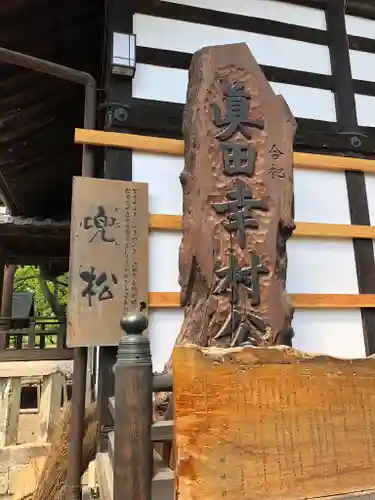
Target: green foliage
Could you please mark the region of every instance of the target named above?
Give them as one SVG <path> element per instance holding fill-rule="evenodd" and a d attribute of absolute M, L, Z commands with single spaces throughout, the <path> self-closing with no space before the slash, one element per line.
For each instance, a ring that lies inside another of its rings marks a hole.
<path fill-rule="evenodd" d="M 55 282 L 47 281 L 45 283 L 51 293 L 47 295 L 44 291 L 41 281 L 44 281 L 40 276 L 40 272 L 38 267 L 30 266 L 26 266 L 22 267 L 18 266 L 15 274 L 14 283 L 14 292 L 32 292 L 35 298 L 36 316 L 52 317 L 57 315 L 53 312 L 66 306 L 67 302 L 67 275 L 64 275 L 58 278 Z"/>

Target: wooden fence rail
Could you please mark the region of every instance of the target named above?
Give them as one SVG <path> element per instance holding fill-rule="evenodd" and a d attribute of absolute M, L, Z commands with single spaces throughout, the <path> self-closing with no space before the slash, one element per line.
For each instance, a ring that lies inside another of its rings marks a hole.
<path fill-rule="evenodd" d="M 107 433 L 105 453 L 99 453 L 97 459 L 98 479 L 102 495 L 119 500 L 126 498 L 143 498 L 149 500 L 173 500 L 174 473 L 168 466 L 156 449 L 160 443 L 173 442 L 173 420 L 168 420 L 153 422 L 153 392 L 163 391 L 170 392 L 172 388 L 172 373 L 153 375 L 151 362 L 149 340 L 141 334 L 147 326 L 147 318 L 141 314 L 134 314 L 123 320 L 123 326 L 127 334 L 120 341 L 117 360 L 114 370 L 115 376 L 115 397 L 110 397 L 105 401 L 112 423 L 100 427 Z"/>
<path fill-rule="evenodd" d="M 66 347 L 66 318 L 46 317 L 27 317 L 23 318 L 13 317 L 0 317 L 0 361 L 53 360 L 73 359 L 72 350 Z"/>

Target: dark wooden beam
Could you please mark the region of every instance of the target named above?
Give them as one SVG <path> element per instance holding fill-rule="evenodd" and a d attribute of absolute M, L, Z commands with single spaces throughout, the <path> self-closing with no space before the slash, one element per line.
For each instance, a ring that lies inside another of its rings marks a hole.
<path fill-rule="evenodd" d="M 340 132 L 336 123 L 310 119 L 297 118 L 298 126 L 295 138 L 294 145 L 295 151 L 318 152 L 327 154 L 360 152 L 364 155 L 375 156 L 375 129 L 360 127 L 352 134 Z M 182 128 L 183 104 L 157 101 L 145 99 L 132 98 L 125 103 L 129 106 L 126 126 L 129 131 L 137 134 L 182 139 Z M 121 131 L 124 124 L 113 121 L 113 130 Z M 353 146 L 353 137 L 357 138 L 360 133 L 360 148 Z"/>
<path fill-rule="evenodd" d="M 349 47 L 345 21 L 345 0 L 331 0 L 326 11 L 326 19 L 329 36 L 329 47 L 334 85 L 334 90 L 338 125 L 341 131 L 353 135 L 359 131 L 356 113 L 356 108 L 350 62 Z M 348 194 L 351 223 L 359 225 L 370 225 L 369 213 L 364 172 L 345 172 Z M 364 240 L 354 239 L 353 243 L 358 282 L 359 294 L 375 293 L 375 265 L 373 244 L 372 240 Z M 375 309 L 361 309 L 364 336 L 367 354 L 375 353 Z"/>
<path fill-rule="evenodd" d="M 375 5 L 373 0 L 365 0 L 367 1 L 359 0 L 347 0 L 346 13 L 349 15 L 361 17 L 375 20 Z"/>
<path fill-rule="evenodd" d="M 107 39 L 106 49 L 105 72 L 104 76 L 106 93 L 106 101 L 104 104 L 104 108 L 106 115 L 106 121 L 105 130 L 112 130 L 113 126 L 113 107 L 117 103 L 126 103 L 131 99 L 132 93 L 132 79 L 117 75 L 113 75 L 111 71 L 112 41 L 113 32 L 133 33 L 133 1 L 113 0 L 108 0 L 107 9 L 106 41 Z M 105 178 L 112 179 L 130 181 L 132 178 L 132 152 L 129 150 L 111 148 L 107 148 L 105 155 L 105 166 L 104 174 Z M 125 133 L 129 131 L 124 125 L 124 122 L 117 121 L 121 132 Z"/>
<path fill-rule="evenodd" d="M 106 41 L 103 80 L 106 94 L 104 106 L 105 122 L 104 130 L 113 130 L 113 122 L 108 120 L 113 110 L 113 103 L 126 103 L 132 100 L 132 80 L 111 73 L 112 37 L 113 32 L 133 33 L 133 0 L 107 0 L 107 7 L 105 33 Z M 99 446 L 102 452 L 108 448 L 108 432 L 111 422 L 111 418 L 108 408 L 108 398 L 114 395 L 115 388 L 113 368 L 116 361 L 117 347 L 99 347 L 98 384 L 98 402 L 100 417 L 101 433 Z M 108 179 L 112 179 L 128 181 L 132 181 L 132 151 L 118 148 L 106 148 L 104 155 L 105 159 L 103 176 Z M 129 128 L 124 128 L 124 122 L 117 122 L 118 127 L 115 131 L 129 132 Z"/>
<path fill-rule="evenodd" d="M 345 22 L 344 7 L 345 0 L 331 0 L 326 11 L 326 18 L 331 65 L 333 84 L 333 89 L 335 98 L 337 121 L 339 125 L 339 129 L 346 132 L 353 131 L 358 129 L 354 93 L 351 70 Z"/>
<path fill-rule="evenodd" d="M 5 269 L 5 273 L 4 278 L 2 291 L 1 312 L 1 317 L 11 317 L 12 315 L 13 292 L 14 278 L 16 270 L 16 265 L 7 265 Z"/>
<path fill-rule="evenodd" d="M 202 8 L 194 7 L 175 3 L 163 2 L 158 5 L 150 5 L 148 6 L 136 5 L 136 12 L 143 14 L 175 20 L 224 28 L 247 32 L 257 33 L 271 36 L 285 38 L 317 44 L 325 45 L 327 42 L 327 35 L 326 31 L 267 19 L 257 18 Z"/>
<path fill-rule="evenodd" d="M 295 5 L 302 6 L 319 9 L 325 9 L 329 0 L 289 0 L 286 2 Z M 277 1 L 285 3 L 285 0 L 275 0 Z"/>
<path fill-rule="evenodd" d="M 0 248 L 0 289 L 2 293 L 1 292 L 0 303 L 0 309 L 4 308 L 3 307 L 4 299 L 3 294 L 5 273 L 6 267 L 6 253 L 3 248 Z M 6 336 L 4 335 L 0 335 L 0 352 L 2 351 L 1 350 L 5 349 L 6 343 Z"/>
<path fill-rule="evenodd" d="M 348 35 L 349 47 L 350 49 L 360 51 L 371 53 L 375 53 L 375 40 L 363 37 L 352 35 Z"/>
<path fill-rule="evenodd" d="M 272 66 L 261 65 L 262 70 L 269 81 L 296 85 L 314 88 L 319 88 L 328 90 L 332 90 L 332 80 L 330 75 L 321 74 L 276 67 Z M 188 70 L 192 59 L 192 54 L 170 50 L 158 49 L 147 47 L 137 47 L 137 63 L 149 64 L 157 66 Z"/>

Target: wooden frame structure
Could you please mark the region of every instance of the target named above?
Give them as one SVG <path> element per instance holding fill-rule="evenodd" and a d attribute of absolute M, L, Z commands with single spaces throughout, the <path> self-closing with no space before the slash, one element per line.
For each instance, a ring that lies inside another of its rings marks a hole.
<path fill-rule="evenodd" d="M 321 22 L 319 26 L 312 27 L 304 22 L 297 25 L 293 19 L 273 17 L 262 19 L 249 11 L 243 12 L 230 8 L 210 9 L 201 2 L 191 4 L 164 2 L 157 3 L 143 2 L 126 6 L 119 0 L 111 0 L 107 24 L 109 36 L 112 30 L 138 34 L 139 26 L 138 18 L 161 18 L 164 23 L 187 23 L 200 32 L 205 28 L 237 30 L 239 34 L 254 33 L 258 36 L 275 40 L 306 43 L 313 47 L 323 48 L 330 60 L 328 72 L 306 68 L 303 71 L 267 60 L 261 67 L 268 80 L 301 89 L 331 92 L 334 98 L 333 115 L 330 119 L 322 119 L 317 115 L 312 118 L 296 117 L 298 125 L 294 143 L 297 158 L 303 158 L 306 151 L 315 154 L 307 157 L 316 168 L 344 172 L 351 224 L 345 229 L 353 240 L 355 265 L 359 294 L 373 295 L 375 291 L 375 261 L 371 234 L 365 175 L 374 172 L 374 164 L 367 158 L 374 158 L 374 127 L 361 125 L 358 121 L 356 96 L 375 96 L 375 83 L 352 73 L 350 56 L 360 52 L 375 53 L 375 42 L 365 33 L 352 32 L 346 23 L 346 16 L 358 16 L 367 20 L 375 18 L 374 8 L 365 1 L 321 0 L 280 0 L 280 9 L 284 3 L 316 9 Z M 160 149 L 167 145 L 177 154 L 181 150 L 183 102 L 173 96 L 163 98 L 148 88 L 147 92 L 136 82 L 115 79 L 108 70 L 105 76 L 107 94 L 106 130 L 118 133 L 112 137 L 113 141 L 123 140 L 120 136 L 138 133 L 138 138 L 132 137 L 134 149 L 145 144 Z M 191 61 L 190 44 L 154 43 L 139 36 L 137 44 L 137 62 L 146 67 L 155 75 L 160 68 L 160 75 L 174 68 L 176 74 L 188 69 Z M 114 145 L 106 147 L 104 175 L 109 178 L 132 180 L 133 174 L 132 150 Z M 360 313 L 367 355 L 375 352 L 375 308 L 361 306 Z M 307 230 L 332 230 L 334 238 L 343 237 L 344 228 L 310 226 Z M 340 160 L 329 156 L 322 157 L 321 153 L 340 155 Z M 121 111 L 125 112 L 126 120 L 117 120 L 116 116 L 121 116 Z M 106 56 L 110 58 L 110 46 Z M 178 219 L 174 220 L 177 231 Z"/>
<path fill-rule="evenodd" d="M 96 130 L 75 129 L 75 143 L 80 144 L 117 148 L 121 148 L 150 153 L 171 155 L 176 156 L 183 156 L 184 152 L 184 141 L 177 139 L 171 139 L 153 136 L 146 136 Z M 296 152 L 293 157 L 295 168 L 320 170 L 339 171 L 356 171 L 375 174 L 375 160 L 322 154 L 302 153 Z"/>
<path fill-rule="evenodd" d="M 290 0 L 289 3 L 320 9 L 326 19 L 327 31 L 318 29 L 251 17 L 167 2 L 153 3 L 149 2 L 125 3 L 121 0 L 111 0 L 108 5 L 106 30 L 109 40 L 113 31 L 135 33 L 137 27 L 133 20 L 137 14 L 182 22 L 234 29 L 306 42 L 327 47 L 331 60 L 331 74 L 321 74 L 263 65 L 262 70 L 270 81 L 330 91 L 334 94 L 336 119 L 331 122 L 315 119 L 297 118 L 298 128 L 295 143 L 296 155 L 296 168 L 313 168 L 345 173 L 351 219 L 351 225 L 298 223 L 293 237 L 353 239 L 359 291 L 359 295 L 300 295 L 291 297 L 296 306 L 310 307 L 361 308 L 363 327 L 367 353 L 373 353 L 375 349 L 374 327 L 375 321 L 375 265 L 373 247 L 374 228 L 370 224 L 364 174 L 375 173 L 375 163 L 371 160 L 362 160 L 361 156 L 374 157 L 374 129 L 357 125 L 355 94 L 375 95 L 375 83 L 351 78 L 349 49 L 375 53 L 375 41 L 357 36 L 346 36 L 344 0 Z M 95 131 L 76 131 L 76 143 L 103 146 L 105 161 L 103 177 L 128 181 L 133 179 L 133 151 L 183 156 L 182 117 L 184 105 L 180 102 L 163 102 L 149 95 L 142 98 L 136 95 L 134 81 L 115 78 L 108 69 L 103 79 L 108 101 L 103 105 L 106 111 L 105 129 L 109 132 Z M 166 47 L 162 49 L 137 42 L 137 63 L 163 68 L 188 69 L 192 54 Z M 116 354 L 116 348 L 101 348 L 99 366 L 99 395 L 104 425 L 114 425 L 108 414 L 108 396 L 113 395 L 114 381 L 109 379 Z M 168 214 L 150 214 L 150 231 L 176 232 L 181 229 L 181 217 Z M 149 307 L 180 307 L 179 293 L 150 293 Z M 349 0 L 347 14 L 374 18 L 374 10 Z M 357 157 L 349 158 L 310 154 L 304 152 L 336 154 Z M 121 116 L 121 111 L 125 112 L 126 120 L 117 120 L 116 116 Z M 106 54 L 108 61 L 111 56 L 109 43 Z"/>
<path fill-rule="evenodd" d="M 236 28 L 244 31 L 296 40 L 326 46 L 330 53 L 332 70 L 330 75 L 320 75 L 301 71 L 268 66 L 263 68 L 268 78 L 276 82 L 286 82 L 290 84 L 330 90 L 335 95 L 337 122 L 331 123 L 305 119 L 299 119 L 300 129 L 297 138 L 297 147 L 304 150 L 327 151 L 352 155 L 374 155 L 373 143 L 375 135 L 373 129 L 359 126 L 355 114 L 355 94 L 375 96 L 375 83 L 351 78 L 349 49 L 371 53 L 375 53 L 375 41 L 357 36 L 347 35 L 344 14 L 344 0 L 288 0 L 293 4 L 319 8 L 324 12 L 327 25 L 326 31 L 300 26 L 289 26 L 283 22 L 258 19 L 166 2 L 153 3 L 146 1 L 136 3 L 111 0 L 108 4 L 108 15 L 105 22 L 107 34 L 114 31 L 133 32 L 133 14 L 137 13 L 196 23 L 210 24 L 224 28 Z M 366 159 L 338 157 L 301 153 L 295 153 L 295 168 L 314 169 L 345 172 L 352 225 L 298 223 L 293 237 L 353 239 L 356 262 L 359 294 L 295 294 L 291 296 L 294 306 L 302 308 L 361 308 L 367 352 L 372 354 L 375 349 L 375 263 L 372 244 L 375 237 L 375 228 L 369 223 L 364 174 L 375 174 L 375 161 Z M 181 126 L 182 104 L 157 102 L 133 96 L 132 82 L 113 78 L 109 71 L 104 77 L 108 102 L 103 104 L 114 117 L 112 104 L 120 101 L 119 107 L 130 105 L 129 115 L 125 123 L 115 118 L 107 126 L 113 129 L 152 134 L 164 134 L 170 138 L 159 138 L 88 130 L 80 141 L 76 136 L 76 143 L 105 146 L 106 165 L 100 175 L 125 180 L 132 180 L 132 167 L 131 150 L 177 155 L 182 155 Z M 190 62 L 190 54 L 139 46 L 136 62 L 186 69 Z M 180 231 L 182 218 L 174 215 L 162 215 L 150 214 L 150 231 Z M 179 293 L 154 293 L 149 294 L 149 306 L 159 308 L 178 308 L 180 304 Z M 349 1 L 349 14 L 362 15 L 374 18 L 375 14 L 371 6 Z"/>
<path fill-rule="evenodd" d="M 150 153 L 182 156 L 184 149 L 183 141 L 179 140 L 92 130 L 75 129 L 75 143 L 82 144 L 134 150 Z M 375 294 L 362 293 L 360 294 L 291 294 L 291 300 L 296 308 L 310 309 L 319 308 L 346 309 L 355 308 L 375 308 Z M 347 171 L 375 173 L 375 160 L 368 160 L 364 159 L 303 153 L 294 153 L 295 169 L 315 169 L 331 171 Z M 375 226 L 328 224 L 298 222 L 292 237 L 354 239 L 371 240 L 375 238 Z M 150 214 L 150 230 L 181 231 L 181 216 L 165 214 Z M 149 297 L 149 308 L 180 308 L 180 296 L 178 292 L 150 292 Z"/>
<path fill-rule="evenodd" d="M 0 318 L 0 335 L 4 341 L 2 350 L 0 348 L 0 361 L 65 360 L 73 359 L 73 350 L 66 347 L 66 318 L 48 318 L 40 317 L 16 318 L 4 316 Z"/>
<path fill-rule="evenodd" d="M 0 254 L 0 288 L 3 292 L 1 307 L 0 330 L 0 361 L 50 360 L 72 359 L 73 354 L 72 350 L 66 348 L 66 318 L 47 318 L 35 317 L 35 313 L 27 317 L 25 312 L 19 313 L 14 315 L 13 307 L 14 297 L 13 291 L 14 285 L 14 278 L 17 265 L 39 265 L 45 268 L 64 269 L 64 265 L 68 262 L 69 220 L 57 221 L 53 220 L 27 217 L 15 217 L 3 214 L 0 218 L 1 249 Z M 46 338 L 53 340 L 47 345 Z"/>

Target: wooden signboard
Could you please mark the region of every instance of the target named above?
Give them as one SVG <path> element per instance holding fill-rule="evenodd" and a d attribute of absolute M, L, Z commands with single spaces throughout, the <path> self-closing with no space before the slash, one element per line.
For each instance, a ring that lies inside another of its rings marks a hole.
<path fill-rule="evenodd" d="M 174 349 L 173 358 L 173 391 L 175 398 L 175 427 L 177 494 L 178 500 L 235 500 L 242 499 L 265 500 L 295 500 L 375 489 L 375 359 L 346 360 L 307 354 L 283 347 L 222 349 L 181 346 Z"/>
<path fill-rule="evenodd" d="M 119 325 L 120 319 L 125 312 L 147 308 L 148 296 L 148 184 L 80 177 L 75 177 L 73 181 L 70 257 L 67 343 L 69 347 L 104 345 L 116 345 L 123 333 Z"/>
<path fill-rule="evenodd" d="M 180 280 L 185 317 L 177 344 L 188 341 L 205 346 L 271 345 L 290 341 L 292 334 L 291 323 L 293 311 L 285 290 L 287 258 L 286 243 L 294 228 L 293 213 L 293 173 L 292 152 L 295 121 L 283 98 L 275 94 L 246 44 L 206 47 L 194 55 L 189 72 L 188 97 L 184 116 L 185 166 L 180 178 L 184 193 L 183 214 L 183 238 L 180 250 Z"/>

